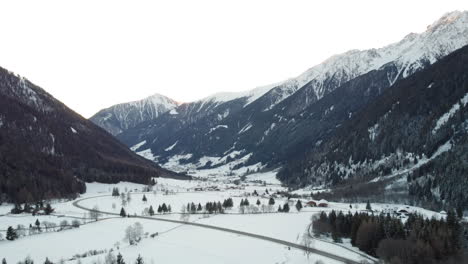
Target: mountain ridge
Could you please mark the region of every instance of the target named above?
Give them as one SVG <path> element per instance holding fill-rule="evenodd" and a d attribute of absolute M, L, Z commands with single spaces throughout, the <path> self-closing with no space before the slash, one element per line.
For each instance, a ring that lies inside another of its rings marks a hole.
<path fill-rule="evenodd" d="M 148 184 L 150 177 L 184 177 L 161 168 L 157 164 L 150 162 L 135 154 L 102 129 L 73 111 L 49 94 L 43 89 L 35 85 L 23 77 L 14 74 L 0 67 L 0 126 L 0 199 L 15 202 L 31 202 L 44 199 L 67 197 L 72 197 L 85 190 L 84 181 L 115 182 L 124 180 Z"/>

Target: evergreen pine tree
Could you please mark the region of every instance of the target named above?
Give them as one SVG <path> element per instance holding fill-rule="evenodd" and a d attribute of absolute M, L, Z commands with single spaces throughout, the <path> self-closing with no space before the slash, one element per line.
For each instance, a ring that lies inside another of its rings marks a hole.
<path fill-rule="evenodd" d="M 270 205 L 274 205 L 275 204 L 275 200 L 272 198 L 270 198 L 269 201 L 268 205 L 269 204 Z"/>
<path fill-rule="evenodd" d="M 40 223 L 38 219 L 36 219 L 35 224 L 36 227 L 39 232 L 41 230 L 40 225 Z"/>
<path fill-rule="evenodd" d="M 147 199 L 145 195 L 143 195 L 142 201 L 145 202 L 147 202 Z"/>
<path fill-rule="evenodd" d="M 199 202 L 197 209 L 197 211 L 202 211 L 202 207 L 200 203 Z"/>
<path fill-rule="evenodd" d="M 278 210 L 278 212 L 283 212 L 283 209 L 281 205 L 279 205 Z"/>
<path fill-rule="evenodd" d="M 144 262 L 141 256 L 139 254 L 136 260 L 135 264 L 144 264 Z"/>
<path fill-rule="evenodd" d="M 372 208 L 370 203 L 368 199 L 366 206 L 366 210 L 372 211 Z"/>
<path fill-rule="evenodd" d="M 117 256 L 116 264 L 125 264 L 125 261 L 124 261 L 122 256 L 120 252 L 119 252 Z"/>
<path fill-rule="evenodd" d="M 23 212 L 23 210 L 21 206 L 21 205 L 16 203 L 13 209 L 11 209 L 11 213 L 14 214 L 19 214 Z"/>
<path fill-rule="evenodd" d="M 53 264 L 46 256 L 46 259 L 44 263 L 45 264 Z"/>
<path fill-rule="evenodd" d="M 285 203 L 283 207 L 283 212 L 287 212 L 285 213 L 289 212 L 290 208 L 288 203 Z"/>
<path fill-rule="evenodd" d="M 299 211 L 303 208 L 302 204 L 300 200 L 298 200 L 296 204 L 296 208 L 298 212 Z"/>
<path fill-rule="evenodd" d="M 122 207 L 120 212 L 120 216 L 123 217 L 125 217 L 127 215 L 125 209 Z"/>
<path fill-rule="evenodd" d="M 44 210 L 44 211 L 46 215 L 50 215 L 54 210 L 51 206 L 49 202 L 48 204 L 47 202 L 46 207 Z"/>
<path fill-rule="evenodd" d="M 151 204 L 151 206 L 149 208 L 148 212 L 150 216 L 153 216 L 154 214 L 155 213 L 153 208 Z"/>
<path fill-rule="evenodd" d="M 2 264 L 7 264 L 7 262 L 5 258 L 2 259 Z"/>
<path fill-rule="evenodd" d="M 256 203 L 258 207 L 259 205 L 260 207 L 261 203 L 259 199 L 258 198 Z"/>
<path fill-rule="evenodd" d="M 167 206 L 164 202 L 161 208 L 162 210 L 162 212 L 166 213 L 168 210 Z"/>
<path fill-rule="evenodd" d="M 162 213 L 162 209 L 161 205 L 159 205 L 157 211 L 158 213 Z"/>
<path fill-rule="evenodd" d="M 119 252 L 117 256 L 116 264 L 125 264 L 125 261 L 124 261 L 122 256 L 120 252 Z"/>
<path fill-rule="evenodd" d="M 9 226 L 7 230 L 6 237 L 6 239 L 12 241 L 18 238 L 18 236 L 16 232 L 16 230 L 14 230 L 12 226 Z"/>

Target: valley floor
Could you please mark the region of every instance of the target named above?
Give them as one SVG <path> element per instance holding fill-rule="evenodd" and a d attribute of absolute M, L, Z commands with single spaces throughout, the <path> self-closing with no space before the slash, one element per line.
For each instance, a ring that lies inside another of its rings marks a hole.
<path fill-rule="evenodd" d="M 284 188 L 276 184 L 262 184 L 248 183 L 240 187 L 218 181 L 183 181 L 168 179 L 159 179 L 156 188 L 151 192 L 142 193 L 143 185 L 129 183 L 109 184 L 91 183 L 87 184 L 87 192 L 75 201 L 55 202 L 51 205 L 56 209 L 53 216 L 10 215 L 11 204 L 0 206 L 0 234 L 4 237 L 7 226 L 23 225 L 27 228 L 38 219 L 42 223 L 54 223 L 58 225 L 63 220 L 70 222 L 77 219 L 83 224 L 78 228 L 56 232 L 57 228 L 52 228 L 47 232 L 24 236 L 14 241 L 0 240 L 0 258 L 5 258 L 8 263 L 16 263 L 29 256 L 37 263 L 42 263 L 47 257 L 55 263 L 62 261 L 73 264 L 78 262 L 77 254 L 82 255 L 91 251 L 96 251 L 78 260 L 82 263 L 103 263 L 108 251 L 121 252 L 127 264 L 133 263 L 140 254 L 146 263 L 185 263 L 189 262 L 204 263 L 313 263 L 319 261 L 326 263 L 343 263 L 313 252 L 307 256 L 303 250 L 266 240 L 191 225 L 131 217 L 124 218 L 114 215 L 119 213 L 122 207 L 132 216 L 140 216 L 145 214 L 145 209 L 152 205 L 155 211 L 164 203 L 171 206 L 173 212 L 165 214 L 157 214 L 153 217 L 177 221 L 181 220 L 241 231 L 287 242 L 299 246 L 305 244 L 321 252 L 330 253 L 356 262 L 373 260 L 349 245 L 339 245 L 317 239 L 307 240 L 312 216 L 324 210 L 360 211 L 365 208 L 365 204 L 352 204 L 330 203 L 328 208 L 306 207 L 299 212 L 295 209 L 295 202 L 290 202 L 291 211 L 287 213 L 276 213 L 278 206 L 286 203 L 287 199 L 282 197 L 276 197 L 274 206 L 268 208 L 268 196 L 266 190 L 271 194 Z M 233 198 L 234 206 L 223 214 L 194 214 L 187 216 L 181 213 L 186 204 L 193 202 L 204 206 L 206 202 L 222 202 L 229 198 Z M 136 245 L 130 245 L 124 238 L 126 228 L 137 222 L 141 223 L 147 235 Z M 273 211 L 268 213 L 240 213 L 239 206 L 241 199 L 248 199 L 252 210 L 268 211 Z M 121 192 L 132 192 L 130 201 L 123 206 L 121 198 L 111 196 L 113 187 L 118 187 Z M 89 209 L 96 208 L 100 211 L 112 214 L 101 214 L 98 221 L 91 219 L 89 211 L 76 206 Z M 429 217 L 444 217 L 438 213 L 414 207 L 407 210 L 417 211 Z M 401 206 L 386 204 L 372 204 L 375 210 L 389 210 Z M 251 196 L 255 190 L 260 196 Z M 255 204 L 258 199 L 261 203 L 260 207 Z M 256 175 L 255 180 L 261 179 L 261 175 Z M 148 200 L 144 203 L 143 196 Z"/>

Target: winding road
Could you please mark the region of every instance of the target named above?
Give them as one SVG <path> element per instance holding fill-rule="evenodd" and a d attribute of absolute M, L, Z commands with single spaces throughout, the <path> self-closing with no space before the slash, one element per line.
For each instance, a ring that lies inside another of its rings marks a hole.
<path fill-rule="evenodd" d="M 168 219 L 158 217 L 140 216 L 131 216 L 131 218 L 138 218 L 150 220 L 167 222 L 179 224 L 188 225 L 215 230 L 221 231 L 244 236 L 258 239 L 271 242 L 293 248 L 305 251 L 325 257 L 331 259 L 344 263 L 354 264 L 358 264 L 363 263 L 324 251 L 313 248 L 307 247 L 303 245 L 294 243 L 287 241 L 265 236 L 247 232 L 225 228 L 216 226 L 203 224 L 199 223 L 182 221 L 178 220 Z M 91 209 L 78 204 L 82 201 L 96 198 L 101 197 L 112 196 L 110 195 L 99 195 L 101 196 L 96 196 L 80 199 L 73 202 L 72 205 L 80 209 L 87 211 L 94 211 Z M 102 214 L 112 215 L 117 216 L 121 216 L 117 213 L 108 212 L 102 211 L 96 211 Z M 364 260 L 369 261 L 369 258 Z"/>

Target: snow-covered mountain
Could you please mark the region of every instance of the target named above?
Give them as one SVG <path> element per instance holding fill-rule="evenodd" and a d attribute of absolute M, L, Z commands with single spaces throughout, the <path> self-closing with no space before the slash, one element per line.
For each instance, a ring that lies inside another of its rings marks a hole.
<path fill-rule="evenodd" d="M 366 105 L 351 118 L 340 126 L 331 137 L 323 140 L 317 147 L 308 149 L 299 157 L 290 160 L 277 175 L 288 185 L 311 185 L 332 186 L 339 183 L 341 187 L 336 192 L 348 198 L 360 195 L 379 196 L 385 195 L 391 199 L 406 197 L 410 194 L 429 203 L 439 203 L 465 207 L 468 202 L 467 187 L 468 119 L 468 45 L 467 45 L 418 72 L 398 81 Z"/>
<path fill-rule="evenodd" d="M 117 137 L 128 146 L 138 146 L 135 151 L 145 153 L 146 156 L 182 170 L 194 168 L 211 168 L 226 165 L 230 174 L 238 168 L 247 168 L 254 169 L 279 167 L 287 160 L 301 155 L 330 137 L 339 126 L 397 81 L 413 74 L 452 52 L 468 44 L 468 12 L 455 11 L 447 14 L 429 26 L 425 32 L 419 34 L 411 33 L 398 42 L 378 49 L 362 50 L 352 50 L 332 57 L 306 71 L 297 77 L 272 85 L 241 93 L 225 93 L 217 94 L 195 102 L 184 104 L 150 122 L 143 123 L 125 131 Z"/>
<path fill-rule="evenodd" d="M 155 119 L 164 113 L 174 109 L 180 104 L 164 95 L 155 94 L 142 100 L 119 104 L 110 107 L 102 110 L 90 118 L 91 121 L 103 128 L 113 135 L 116 135 L 143 122 Z"/>
<path fill-rule="evenodd" d="M 88 120 L 82 117 L 39 87 L 24 78 L 14 74 L 0 67 L 0 199 L 0 203 L 4 201 L 17 202 L 21 203 L 61 197 L 72 197 L 86 189 L 84 182 L 96 181 L 108 183 L 123 181 L 129 181 L 147 184 L 151 177 L 159 176 L 176 177 L 185 177 L 161 168 L 156 164 L 142 158 L 131 151 L 123 144 Z"/>
<path fill-rule="evenodd" d="M 389 63 L 394 64 L 399 72 L 394 76 L 389 76 L 389 80 L 392 84 L 398 79 L 407 77 L 416 71 L 428 65 L 433 63 L 442 57 L 462 47 L 468 43 L 468 11 L 455 11 L 446 14 L 426 28 L 428 29 L 421 34 L 411 33 L 406 36 L 400 41 L 378 49 L 360 50 L 351 50 L 342 54 L 336 55 L 313 67 L 306 71 L 295 79 L 298 83 L 298 87 L 305 87 L 296 96 L 298 101 L 294 108 L 296 113 L 304 109 L 309 105 L 320 99 L 345 82 L 370 71 L 380 69 Z"/>

